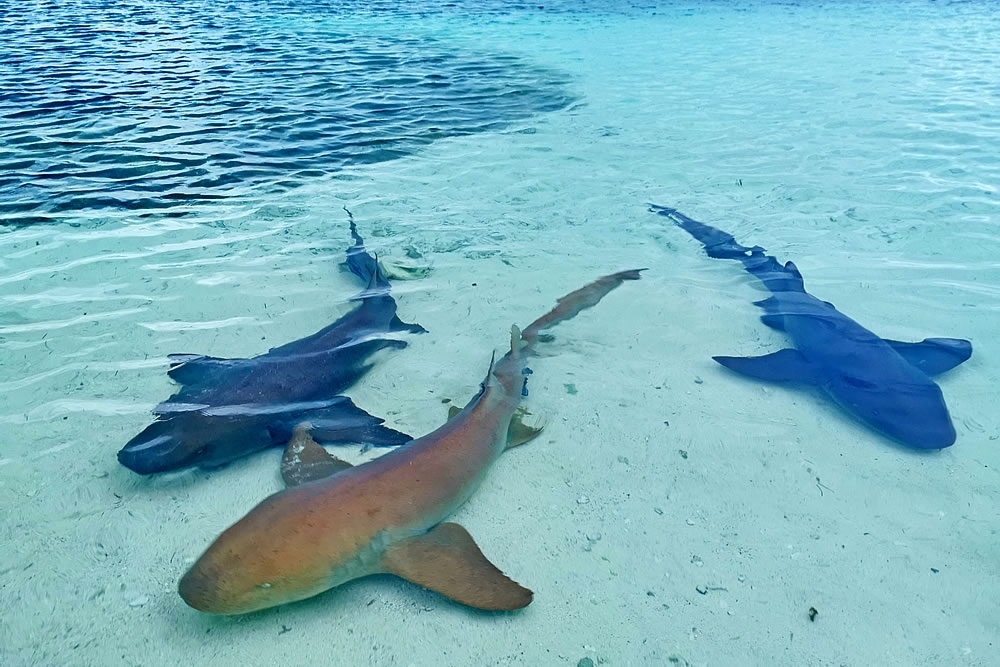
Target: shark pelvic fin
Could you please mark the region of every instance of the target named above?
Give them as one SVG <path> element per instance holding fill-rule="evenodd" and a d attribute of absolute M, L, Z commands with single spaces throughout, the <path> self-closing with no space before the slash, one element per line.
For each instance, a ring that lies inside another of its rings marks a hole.
<path fill-rule="evenodd" d="M 498 611 L 520 609 L 532 602 L 533 593 L 507 577 L 485 557 L 465 528 L 455 523 L 441 523 L 425 534 L 405 539 L 387 549 L 381 562 L 385 571 L 441 594 L 460 603 L 483 610 Z"/>
<path fill-rule="evenodd" d="M 330 454 L 312 438 L 309 432 L 311 425 L 306 421 L 296 427 L 292 438 L 285 449 L 281 464 L 281 473 L 286 485 L 290 487 L 326 478 L 353 466 L 351 464 Z"/>
<path fill-rule="evenodd" d="M 783 316 L 776 314 L 768 314 L 760 316 L 760 321 L 770 328 L 780 331 L 785 331 L 785 325 Z"/>
<path fill-rule="evenodd" d="M 529 411 L 522 406 L 519 406 L 512 417 L 510 423 L 508 431 L 508 443 L 506 449 L 510 449 L 526 443 L 532 440 L 540 434 L 544 427 L 544 421 L 539 420 L 537 425 L 528 424 L 524 422 L 524 417 L 533 415 Z"/>
<path fill-rule="evenodd" d="M 818 379 L 812 365 L 802 355 L 798 350 L 787 348 L 771 354 L 754 357 L 736 357 L 718 356 L 712 357 L 716 362 L 737 373 L 761 380 L 779 382 L 795 382 L 811 384 L 816 384 Z"/>
<path fill-rule="evenodd" d="M 903 342 L 892 340 L 884 340 L 909 363 L 930 376 L 943 373 L 959 365 L 970 358 L 972 353 L 972 345 L 968 340 L 948 338 L 929 338 L 920 342 L 914 343 Z"/>
<path fill-rule="evenodd" d="M 528 424 L 524 422 L 524 416 L 533 416 L 525 407 L 519 406 L 512 417 L 510 423 L 508 431 L 508 443 L 505 449 L 509 449 L 524 444 L 532 440 L 540 434 L 544 427 L 544 421 L 539 419 L 537 425 Z M 448 419 L 449 421 L 462 412 L 462 408 L 456 405 L 450 405 L 448 411 Z"/>

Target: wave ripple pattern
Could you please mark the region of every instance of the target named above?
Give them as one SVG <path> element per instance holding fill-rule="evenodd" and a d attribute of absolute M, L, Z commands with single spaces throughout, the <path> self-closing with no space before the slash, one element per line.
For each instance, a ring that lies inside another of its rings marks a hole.
<path fill-rule="evenodd" d="M 286 189 L 349 165 L 395 159 L 439 138 L 494 130 L 535 113 L 565 108 L 572 100 L 561 74 L 534 67 L 513 56 L 460 52 L 439 41 L 414 37 L 365 34 L 363 17 L 353 16 L 350 3 L 310 4 L 308 16 L 290 3 L 126 3 L 122 5 L 86 0 L 55 3 L 15 3 L 0 15 L 0 213 L 0 225 L 52 221 L 83 211 L 148 211 L 220 199 L 260 189 Z"/>

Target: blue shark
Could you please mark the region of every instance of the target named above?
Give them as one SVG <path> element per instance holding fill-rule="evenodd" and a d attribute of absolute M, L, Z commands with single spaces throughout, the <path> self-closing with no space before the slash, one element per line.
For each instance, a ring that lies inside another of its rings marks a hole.
<path fill-rule="evenodd" d="M 746 271 L 761 281 L 772 296 L 754 304 L 764 310 L 761 322 L 790 336 L 795 347 L 756 357 L 714 356 L 714 360 L 734 372 L 763 381 L 807 384 L 821 389 L 846 411 L 877 432 L 914 449 L 943 449 L 955 443 L 956 433 L 939 386 L 931 378 L 955 367 L 972 357 L 972 344 L 966 339 L 930 338 L 914 343 L 883 339 L 836 309 L 833 305 L 806 292 L 802 275 L 790 260 L 783 265 L 759 246 L 743 247 L 730 234 L 694 220 L 672 208 L 650 204 L 650 211 L 666 217 L 700 242 L 710 258 L 739 260 Z"/>

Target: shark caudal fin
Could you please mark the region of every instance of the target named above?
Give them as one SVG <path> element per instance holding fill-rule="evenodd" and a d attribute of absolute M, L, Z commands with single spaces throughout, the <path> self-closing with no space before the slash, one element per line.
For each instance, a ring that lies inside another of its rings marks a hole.
<path fill-rule="evenodd" d="M 367 286 L 357 295 L 352 299 L 366 302 L 380 300 L 388 300 L 395 310 L 395 303 L 390 294 L 391 286 L 377 258 L 373 256 L 366 250 L 363 239 L 359 234 L 351 212 L 345 206 L 344 210 L 348 213 L 350 231 L 355 244 L 346 250 L 346 259 L 345 264 L 349 271 L 363 281 Z M 419 324 L 402 322 L 394 313 L 389 325 L 389 331 L 397 332 L 426 333 L 426 329 Z"/>
<path fill-rule="evenodd" d="M 369 284 L 374 278 L 379 282 L 378 287 L 389 290 L 389 283 L 384 277 L 378 275 L 378 261 L 366 250 L 363 239 L 358 232 L 352 213 L 345 206 L 344 211 L 348 214 L 350 233 L 355 244 L 347 249 L 345 264 L 349 271 L 355 275 L 364 283 Z"/>
<path fill-rule="evenodd" d="M 702 243 L 709 257 L 723 259 L 741 259 L 749 256 L 754 249 L 739 245 L 733 236 L 723 231 L 692 219 L 675 209 L 654 204 L 649 204 L 649 211 L 667 218 L 686 231 L 697 240 Z"/>
<path fill-rule="evenodd" d="M 804 284 L 801 274 L 793 263 L 789 261 L 782 265 L 775 257 L 765 254 L 765 249 L 759 246 L 747 247 L 739 244 L 731 234 L 692 219 L 672 208 L 649 204 L 649 210 L 669 219 L 701 243 L 709 257 L 719 259 L 735 259 L 741 261 L 746 271 L 760 280 L 771 293 L 786 292 L 805 292 Z"/>
<path fill-rule="evenodd" d="M 640 279 L 643 268 L 623 271 L 602 277 L 589 284 L 558 299 L 557 306 L 533 322 L 521 332 L 520 339 L 524 342 L 519 348 L 526 351 L 538 342 L 541 332 L 574 317 L 581 312 L 599 303 L 601 299 L 625 281 Z M 512 345 L 512 351 L 516 345 Z"/>

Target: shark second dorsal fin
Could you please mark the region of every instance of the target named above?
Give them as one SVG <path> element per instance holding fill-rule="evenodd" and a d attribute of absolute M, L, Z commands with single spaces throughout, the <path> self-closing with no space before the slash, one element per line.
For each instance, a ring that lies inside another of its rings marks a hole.
<path fill-rule="evenodd" d="M 533 593 L 510 579 L 485 557 L 465 528 L 455 523 L 441 523 L 425 534 L 405 539 L 387 549 L 382 560 L 384 570 L 471 607 L 492 611 L 516 610 L 525 607 L 532 601 Z"/>
<path fill-rule="evenodd" d="M 282 477 L 288 487 L 291 487 L 325 478 L 352 467 L 351 464 L 330 454 L 312 438 L 309 432 L 311 426 L 307 421 L 297 425 L 292 438 L 287 445 L 282 458 L 281 469 Z"/>
<path fill-rule="evenodd" d="M 522 332 L 517 325 L 512 325 L 511 330 L 511 356 L 516 357 L 520 356 L 522 350 L 525 348 L 526 344 L 522 336 Z"/>

